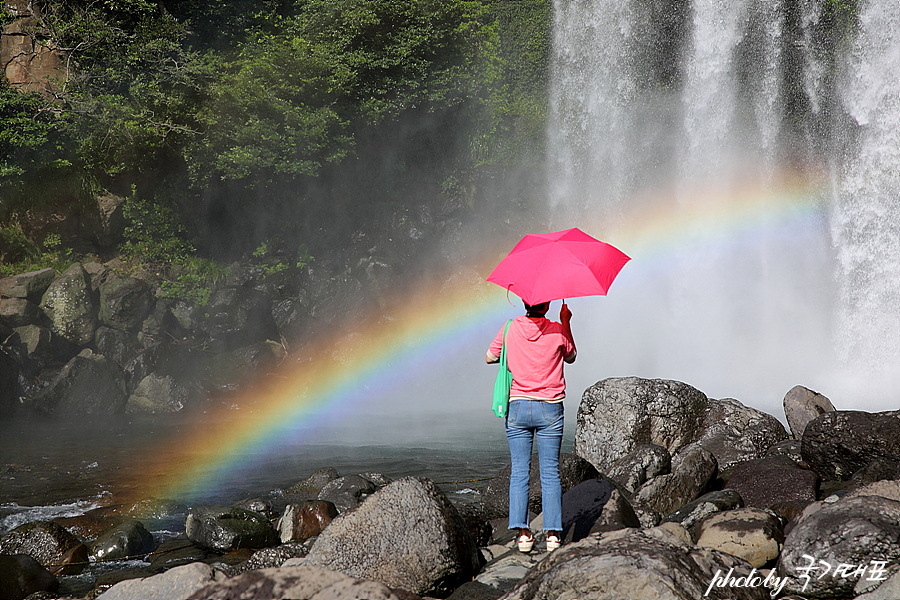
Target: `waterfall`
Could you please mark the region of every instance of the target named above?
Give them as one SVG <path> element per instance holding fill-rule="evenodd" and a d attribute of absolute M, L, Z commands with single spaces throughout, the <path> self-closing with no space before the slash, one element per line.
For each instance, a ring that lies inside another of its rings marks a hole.
<path fill-rule="evenodd" d="M 882 410 L 893 401 L 887 388 L 876 391 L 872 379 L 900 382 L 900 234 L 900 15 L 895 0 L 861 0 L 857 14 L 826 0 L 555 0 L 548 150 L 548 187 L 556 225 L 587 223 L 598 235 L 635 243 L 637 255 L 603 304 L 584 304 L 584 330 L 604 369 L 581 376 L 587 385 L 602 376 L 631 375 L 680 379 L 716 397 L 731 396 L 779 416 L 782 397 L 796 383 L 829 394 L 837 407 Z M 785 181 L 799 183 L 805 198 L 768 205 L 760 215 L 748 209 L 749 188 L 758 197 L 790 196 Z M 645 239 L 672 226 L 667 248 Z"/>

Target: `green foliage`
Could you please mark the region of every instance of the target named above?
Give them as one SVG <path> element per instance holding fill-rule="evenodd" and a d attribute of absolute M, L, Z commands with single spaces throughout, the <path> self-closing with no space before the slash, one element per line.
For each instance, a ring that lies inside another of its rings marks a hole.
<path fill-rule="evenodd" d="M 160 284 L 163 298 L 174 300 L 183 300 L 198 306 L 205 306 L 208 302 L 212 289 L 219 280 L 227 274 L 227 269 L 210 260 L 193 257 L 184 260 L 176 266 L 174 275 Z"/>
<path fill-rule="evenodd" d="M 0 277 L 4 277 L 46 268 L 52 268 L 59 272 L 65 271 L 76 259 L 71 250 L 62 246 L 59 234 L 47 234 L 41 244 L 37 243 L 26 236 L 18 222 L 11 222 L 0 226 Z"/>
<path fill-rule="evenodd" d="M 185 261 L 194 251 L 194 247 L 186 238 L 185 228 L 170 207 L 139 198 L 133 187 L 132 194 L 124 201 L 123 214 L 128 223 L 124 231 L 124 241 L 120 249 L 124 254 L 144 264 L 163 263 L 179 263 Z"/>

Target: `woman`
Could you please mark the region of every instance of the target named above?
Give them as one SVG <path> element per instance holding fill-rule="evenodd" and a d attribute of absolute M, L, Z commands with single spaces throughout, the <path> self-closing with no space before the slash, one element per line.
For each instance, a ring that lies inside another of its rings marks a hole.
<path fill-rule="evenodd" d="M 564 303 L 560 310 L 560 324 L 545 318 L 550 302 L 534 305 L 525 304 L 526 314 L 513 320 L 506 334 L 508 368 L 513 376 L 506 427 L 512 462 L 509 495 L 509 529 L 518 529 L 517 545 L 521 552 L 530 552 L 535 541 L 527 521 L 530 469 L 533 439 L 537 440 L 542 492 L 543 525 L 547 535 L 547 551 L 559 548 L 562 525 L 561 500 L 562 493 L 558 467 L 564 423 L 563 404 L 565 389 L 562 363 L 573 363 L 576 357 L 576 350 L 570 327 L 571 312 Z M 498 363 L 503 343 L 505 325 L 491 343 L 486 356 L 487 363 Z"/>

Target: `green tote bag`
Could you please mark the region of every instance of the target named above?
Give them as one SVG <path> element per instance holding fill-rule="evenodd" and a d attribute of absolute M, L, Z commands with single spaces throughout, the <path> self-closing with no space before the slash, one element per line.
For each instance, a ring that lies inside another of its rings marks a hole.
<path fill-rule="evenodd" d="M 505 341 L 506 336 L 511 320 L 507 324 L 504 330 L 500 359 L 499 372 L 496 379 L 493 396 L 493 410 L 497 417 L 503 418 L 507 415 L 512 376 L 507 366 L 507 351 Z"/>

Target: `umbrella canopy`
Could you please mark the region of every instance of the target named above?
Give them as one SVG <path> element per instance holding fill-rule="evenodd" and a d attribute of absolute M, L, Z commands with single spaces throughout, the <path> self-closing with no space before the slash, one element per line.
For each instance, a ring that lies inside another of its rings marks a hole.
<path fill-rule="evenodd" d="M 520 297 L 530 305 L 558 299 L 596 295 L 605 295 L 616 276 L 630 258 L 615 247 L 592 237 L 576 228 L 551 233 L 526 235 L 487 277 L 487 281 L 497 284 Z"/>

